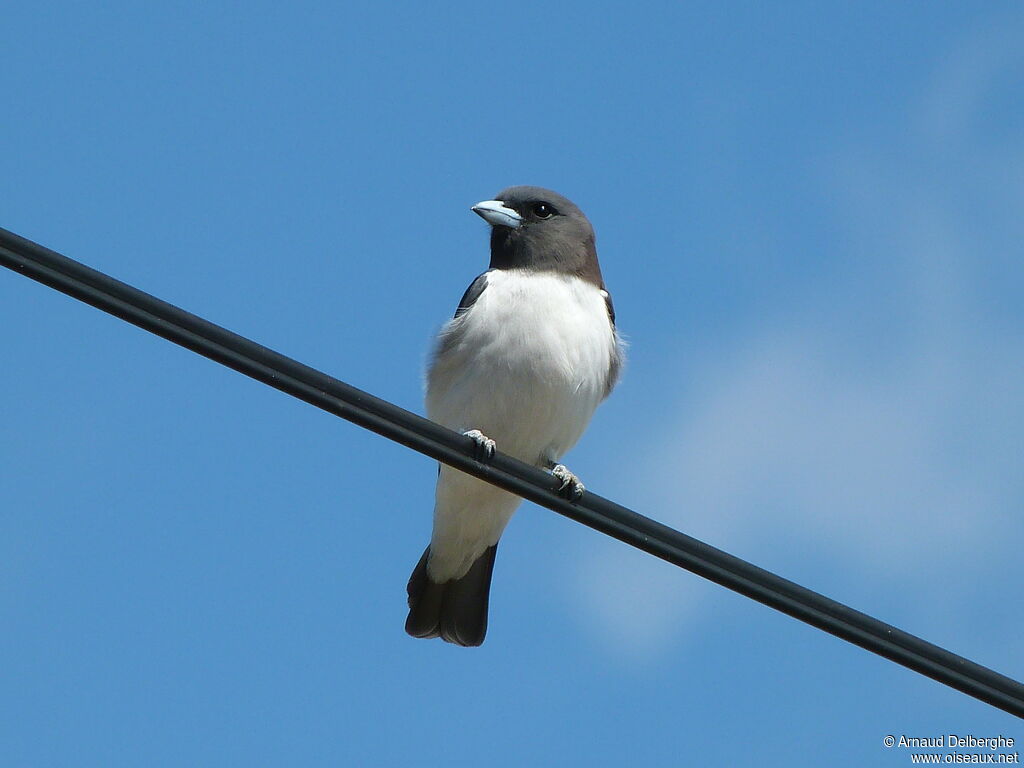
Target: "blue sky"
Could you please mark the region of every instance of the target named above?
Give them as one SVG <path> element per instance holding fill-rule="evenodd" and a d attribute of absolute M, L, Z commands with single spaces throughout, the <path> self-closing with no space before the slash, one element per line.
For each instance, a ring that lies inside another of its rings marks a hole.
<path fill-rule="evenodd" d="M 486 227 L 468 207 L 512 183 L 544 184 L 570 196 L 590 217 L 631 358 L 623 380 L 567 462 L 593 490 L 1020 680 L 1024 677 L 1019 557 L 1024 528 L 1024 264 L 1023 15 L 1016 3 L 564 4 L 479 5 L 139 4 L 42 3 L 7 8 L 0 130 L 1 225 L 405 407 L 421 411 L 423 365 L 430 338 L 487 261 Z M 529 504 L 516 515 L 499 549 L 486 645 L 469 651 L 405 636 L 404 582 L 428 539 L 435 467 L 424 458 L 9 272 L 0 275 L 5 373 L 0 380 L 0 751 L 5 765 L 659 765 L 907 765 L 907 751 L 882 747 L 885 734 L 1024 736 L 1021 721 Z"/>

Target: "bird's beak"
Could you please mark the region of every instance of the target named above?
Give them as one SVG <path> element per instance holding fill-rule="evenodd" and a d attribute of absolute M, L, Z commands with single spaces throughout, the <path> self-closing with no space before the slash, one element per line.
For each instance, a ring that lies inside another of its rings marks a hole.
<path fill-rule="evenodd" d="M 514 210 L 504 205 L 502 201 L 492 200 L 479 202 L 470 209 L 480 216 L 491 225 L 512 228 L 518 228 L 522 223 L 522 217 Z"/>

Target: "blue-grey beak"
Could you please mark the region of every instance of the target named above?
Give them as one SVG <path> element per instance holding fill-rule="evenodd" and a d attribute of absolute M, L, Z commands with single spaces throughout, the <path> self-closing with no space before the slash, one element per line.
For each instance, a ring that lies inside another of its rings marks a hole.
<path fill-rule="evenodd" d="M 491 225 L 512 228 L 518 228 L 522 223 L 522 217 L 514 210 L 505 206 L 503 202 L 495 200 L 481 201 L 473 206 L 471 210 L 480 216 Z"/>

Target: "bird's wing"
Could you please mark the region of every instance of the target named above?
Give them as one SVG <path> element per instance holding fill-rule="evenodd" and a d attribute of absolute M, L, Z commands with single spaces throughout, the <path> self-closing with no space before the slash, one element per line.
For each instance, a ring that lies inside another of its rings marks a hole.
<path fill-rule="evenodd" d="M 474 304 L 479 298 L 487 286 L 489 271 L 481 274 L 472 282 L 465 292 L 455 312 L 454 317 L 458 318 Z"/>
<path fill-rule="evenodd" d="M 605 289 L 601 287 L 601 293 L 603 297 L 611 327 L 613 348 L 605 383 L 604 398 L 609 395 L 617 382 L 620 374 L 623 362 L 623 349 L 622 342 L 617 332 L 616 323 L 616 317 L 613 303 L 610 293 Z"/>
<path fill-rule="evenodd" d="M 601 288 L 601 293 L 604 299 L 609 319 L 613 328 L 615 328 L 616 317 L 613 302 L 610 294 L 605 288 Z"/>
<path fill-rule="evenodd" d="M 427 375 L 428 383 L 428 411 L 429 409 L 429 392 L 433 388 L 439 368 L 449 370 L 454 363 L 449 354 L 458 344 L 465 332 L 463 316 L 475 303 L 483 293 L 488 283 L 488 271 L 477 277 L 466 290 L 456 310 L 453 318 L 442 329 L 436 339 Z"/>

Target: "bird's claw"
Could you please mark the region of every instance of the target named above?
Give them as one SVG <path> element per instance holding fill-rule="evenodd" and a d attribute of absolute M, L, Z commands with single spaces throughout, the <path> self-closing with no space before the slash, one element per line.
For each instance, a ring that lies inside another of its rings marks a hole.
<path fill-rule="evenodd" d="M 496 442 L 486 436 L 478 429 L 473 429 L 463 433 L 463 435 L 472 439 L 476 445 L 474 450 L 477 460 L 482 461 L 490 460 L 494 456 L 496 448 Z"/>
<path fill-rule="evenodd" d="M 575 501 L 582 497 L 585 487 L 578 477 L 569 470 L 563 464 L 556 464 L 551 469 L 553 476 L 562 482 L 557 492 L 563 495 L 571 501 Z"/>

